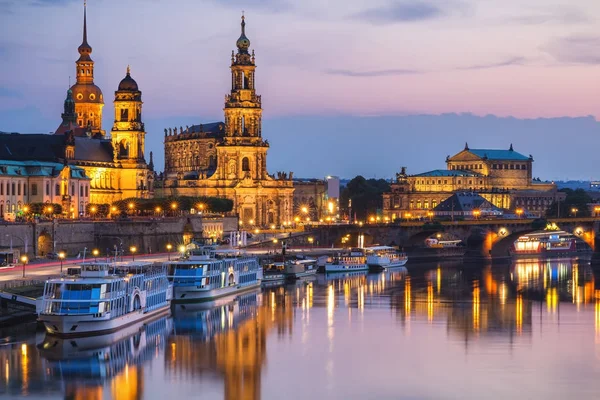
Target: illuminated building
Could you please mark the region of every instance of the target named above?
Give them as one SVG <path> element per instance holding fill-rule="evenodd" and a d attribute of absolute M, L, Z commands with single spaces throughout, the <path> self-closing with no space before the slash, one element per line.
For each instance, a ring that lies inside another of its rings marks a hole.
<path fill-rule="evenodd" d="M 102 91 L 94 83 L 94 63 L 90 56 L 93 51 L 87 40 L 87 15 L 84 7 L 83 41 L 78 49 L 80 56 L 77 62 L 77 81 L 67 92 L 61 122 L 53 135 L 0 135 L 0 148 L 7 150 L 0 153 L 0 169 L 4 165 L 7 169 L 11 169 L 9 161 L 19 161 L 33 165 L 37 162 L 56 163 L 67 165 L 71 172 L 71 179 L 66 179 L 67 172 L 61 172 L 62 167 L 57 167 L 43 181 L 30 183 L 29 190 L 17 188 L 17 197 L 11 190 L 11 198 L 3 199 L 0 192 L 0 201 L 4 200 L 4 207 L 0 207 L 0 216 L 17 206 L 33 202 L 52 202 L 61 204 L 65 214 L 72 218 L 85 213 L 87 203 L 108 204 L 128 197 L 145 198 L 152 197 L 154 176 L 151 153 L 149 165 L 145 159 L 145 132 L 142 120 L 142 94 L 127 67 L 127 73 L 115 93 L 115 123 L 108 138 L 102 128 L 102 110 L 104 103 Z M 85 173 L 85 182 L 78 182 L 73 173 L 82 169 Z M 61 182 L 53 182 L 60 173 Z"/>
<path fill-rule="evenodd" d="M 253 225 L 264 226 L 273 224 L 279 225 L 292 220 L 293 198 L 292 173 L 279 172 L 275 175 L 268 175 L 266 162 L 269 143 L 262 138 L 262 115 L 261 96 L 256 94 L 255 75 L 256 68 L 254 52 L 249 53 L 250 42 L 245 33 L 245 20 L 242 16 L 241 34 L 236 43 L 237 53 L 232 52 L 231 63 L 231 92 L 226 97 L 224 111 L 226 121 L 208 124 L 165 129 L 165 170 L 161 188 L 156 190 L 156 197 L 165 197 L 175 195 L 198 196 L 212 196 L 228 198 L 234 201 L 234 211 L 238 213 L 243 224 L 253 221 Z"/>
<path fill-rule="evenodd" d="M 404 167 L 396 176 L 396 180 L 391 185 L 391 191 L 383 195 L 384 215 L 392 220 L 403 217 L 408 212 L 413 217 L 427 216 L 427 211 L 433 209 L 456 192 L 475 192 L 498 208 L 514 210 L 520 208 L 529 214 L 542 215 L 557 199 L 564 200 L 565 195 L 558 192 L 555 184 L 532 179 L 533 156 L 525 156 L 515 151 L 512 144 L 508 150 L 488 149 L 470 149 L 466 144 L 464 149 L 455 155 L 446 159 L 447 169 L 435 170 L 415 175 L 408 175 Z"/>

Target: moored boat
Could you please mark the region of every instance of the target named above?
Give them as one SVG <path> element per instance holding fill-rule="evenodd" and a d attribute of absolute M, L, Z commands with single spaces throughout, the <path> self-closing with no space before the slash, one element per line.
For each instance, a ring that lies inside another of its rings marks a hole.
<path fill-rule="evenodd" d="M 509 251 L 511 256 L 518 258 L 528 258 L 537 257 L 546 258 L 569 257 L 590 253 L 591 249 L 581 240 L 574 235 L 564 231 L 543 231 L 527 234 L 519 237 L 512 245 Z"/>
<path fill-rule="evenodd" d="M 176 261 L 170 261 L 165 263 L 169 272 L 169 279 L 173 281 L 174 301 L 178 302 L 199 301 L 209 301 L 217 298 L 247 291 L 260 286 L 262 278 L 262 270 L 257 259 L 246 255 L 242 252 L 237 250 L 219 250 L 214 246 L 201 246 L 189 250 L 184 257 Z"/>
<path fill-rule="evenodd" d="M 403 252 L 398 251 L 395 247 L 387 246 L 375 246 L 373 247 L 369 247 L 365 249 L 367 254 L 366 261 L 369 267 L 376 270 L 380 270 L 388 268 L 402 267 L 407 263 L 408 259 L 407 255 Z"/>
<path fill-rule="evenodd" d="M 351 249 L 351 252 L 337 254 L 326 261 L 324 266 L 324 270 L 326 273 L 335 272 L 345 272 L 367 270 L 369 269 L 366 258 L 365 253 L 363 249 Z"/>
<path fill-rule="evenodd" d="M 131 262 L 97 263 L 81 264 L 79 273 L 46 281 L 38 318 L 44 325 L 48 334 L 63 336 L 86 336 L 112 332 L 147 319 L 170 313 L 170 303 L 172 296 L 172 288 L 168 281 L 165 268 L 148 262 Z"/>
<path fill-rule="evenodd" d="M 264 281 L 290 280 L 294 280 L 315 275 L 317 271 L 316 260 L 312 259 L 305 259 L 301 260 L 287 260 L 283 262 L 266 264 L 264 270 Z"/>

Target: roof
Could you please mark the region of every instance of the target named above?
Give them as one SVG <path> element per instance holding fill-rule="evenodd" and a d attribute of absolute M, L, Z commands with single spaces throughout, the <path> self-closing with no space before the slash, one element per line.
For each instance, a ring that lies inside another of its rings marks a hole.
<path fill-rule="evenodd" d="M 54 177 L 59 175 L 64 168 L 64 164 L 55 162 L 26 161 L 0 160 L 0 176 L 43 176 Z M 87 179 L 84 169 L 76 166 L 69 166 L 71 171 L 70 175 L 72 178 Z"/>
<path fill-rule="evenodd" d="M 194 125 L 189 127 L 189 133 L 197 133 L 201 132 L 218 134 L 220 133 L 225 134 L 225 124 L 222 122 L 213 122 L 213 123 Z"/>
<path fill-rule="evenodd" d="M 470 212 L 476 209 L 482 211 L 486 211 L 490 212 L 495 211 L 501 212 L 501 209 L 495 206 L 477 193 L 467 192 L 457 192 L 434 208 L 434 211 L 439 212 Z"/>
<path fill-rule="evenodd" d="M 83 137 L 75 137 L 75 155 L 74 159 L 77 161 L 86 161 L 105 162 L 112 163 L 114 160 L 113 148 L 111 140 L 107 139 L 98 139 Z"/>
<path fill-rule="evenodd" d="M 482 175 L 471 171 L 455 170 L 449 170 L 437 169 L 439 170 L 434 170 L 414 175 L 411 175 L 411 177 L 450 177 L 454 176 L 465 177 L 478 177 Z"/>
<path fill-rule="evenodd" d="M 0 133 L 0 160 L 9 160 L 22 161 L 26 160 L 47 161 L 58 161 L 63 159 L 64 155 L 65 137 L 61 135 L 36 134 Z"/>
<path fill-rule="evenodd" d="M 522 161 L 526 161 L 530 159 L 530 158 L 513 150 L 484 149 L 468 149 L 467 151 L 481 158 L 486 158 L 490 160 L 503 160 Z"/>

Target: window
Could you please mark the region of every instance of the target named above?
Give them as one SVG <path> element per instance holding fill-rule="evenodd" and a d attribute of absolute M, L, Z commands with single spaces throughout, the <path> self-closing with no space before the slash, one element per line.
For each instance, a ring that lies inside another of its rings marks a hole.
<path fill-rule="evenodd" d="M 0 195 L 3 195 L 4 193 L 4 183 L 2 182 L 0 182 Z"/>
<path fill-rule="evenodd" d="M 19 182 L 17 186 L 18 193 L 17 193 L 20 197 L 21 193 L 21 182 Z"/>
<path fill-rule="evenodd" d="M 83 197 L 83 190 L 84 190 L 82 185 L 81 187 L 80 185 L 80 197 Z"/>
<path fill-rule="evenodd" d="M 16 192 L 15 191 L 15 184 L 14 181 L 11 185 L 12 189 L 11 190 L 13 196 L 14 196 Z"/>
<path fill-rule="evenodd" d="M 441 185 L 442 181 L 440 180 L 438 180 L 438 185 Z"/>
<path fill-rule="evenodd" d="M 458 185 L 459 185 L 463 182 L 461 180 L 458 180 Z"/>
<path fill-rule="evenodd" d="M 88 186 L 85 186 L 85 197 L 88 197 Z"/>
<path fill-rule="evenodd" d="M 447 183 L 447 179 L 444 180 L 444 185 L 448 184 Z"/>
<path fill-rule="evenodd" d="M 247 157 L 244 157 L 242 161 L 242 171 L 250 171 L 249 160 Z"/>
<path fill-rule="evenodd" d="M 38 195 L 37 194 L 37 184 L 32 184 L 31 189 L 31 194 L 34 196 Z"/>
<path fill-rule="evenodd" d="M 76 185 L 72 184 L 71 189 L 71 196 L 74 196 L 75 194 L 75 186 Z"/>
<path fill-rule="evenodd" d="M 48 183 L 46 183 L 46 196 L 50 196 L 50 184 Z"/>
<path fill-rule="evenodd" d="M 60 186 L 61 185 L 57 184 L 55 186 L 55 196 L 60 195 Z"/>

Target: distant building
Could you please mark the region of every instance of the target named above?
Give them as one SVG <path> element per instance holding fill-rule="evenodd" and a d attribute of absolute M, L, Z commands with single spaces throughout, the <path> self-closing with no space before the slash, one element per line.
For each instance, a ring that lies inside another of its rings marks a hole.
<path fill-rule="evenodd" d="M 454 194 L 435 207 L 433 210 L 434 216 L 439 217 L 447 217 L 454 218 L 459 217 L 467 219 L 475 219 L 489 217 L 497 217 L 503 215 L 503 211 L 494 205 L 483 197 L 476 193 L 470 192 L 459 192 Z"/>
<path fill-rule="evenodd" d="M 470 149 L 466 144 L 464 149 L 455 155 L 446 159 L 447 169 L 430 171 L 414 175 L 407 175 L 405 167 L 396 176 L 396 180 L 391 185 L 391 191 L 383 195 L 383 216 L 390 219 L 403 218 L 405 213 L 410 213 L 412 217 L 424 216 L 456 192 L 471 192 L 479 194 L 493 205 L 501 209 L 514 210 L 521 207 L 524 212 L 534 215 L 542 215 L 556 199 L 564 199 L 564 193 L 558 192 L 555 183 L 542 182 L 532 178 L 533 157 L 523 155 L 515 151 L 512 144 L 508 150 L 488 149 Z"/>
<path fill-rule="evenodd" d="M 600 181 L 591 181 L 590 184 L 590 190 L 599 191 L 600 189 Z"/>
<path fill-rule="evenodd" d="M 305 222 L 307 217 L 312 221 L 316 221 L 322 218 L 326 207 L 327 189 L 327 181 L 319 179 L 296 179 L 293 181 L 294 193 L 293 198 L 294 222 Z"/>

